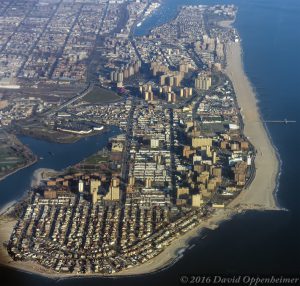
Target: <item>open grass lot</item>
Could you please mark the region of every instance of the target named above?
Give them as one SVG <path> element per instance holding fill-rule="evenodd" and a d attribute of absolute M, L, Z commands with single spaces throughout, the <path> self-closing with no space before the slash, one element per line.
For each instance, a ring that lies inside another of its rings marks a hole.
<path fill-rule="evenodd" d="M 0 158 L 1 157 L 2 157 L 0 160 L 0 175 L 2 171 L 8 171 L 17 167 L 21 164 L 25 164 L 25 158 L 19 157 L 11 157 L 7 158 L 4 154 L 0 153 Z M 4 152 L 5 154 L 7 150 L 5 150 Z"/>
<path fill-rule="evenodd" d="M 19 167 L 26 164 L 27 160 L 25 155 L 23 154 L 21 145 L 18 144 L 18 142 L 15 142 L 14 137 L 10 136 L 4 132 L 0 132 L 0 177 L 4 176 L 6 173 Z"/>
<path fill-rule="evenodd" d="M 99 164 L 99 163 L 108 161 L 108 156 L 101 154 L 103 153 L 98 153 L 96 154 L 95 154 L 89 157 L 85 160 L 84 161 L 83 163 L 86 164 Z"/>
<path fill-rule="evenodd" d="M 201 129 L 202 133 L 206 135 L 218 133 L 224 132 L 226 128 L 225 127 L 226 123 L 227 124 L 229 123 L 224 121 L 224 123 L 219 123 L 203 124 L 201 125 Z"/>
<path fill-rule="evenodd" d="M 90 103 L 98 104 L 102 104 L 114 102 L 119 101 L 122 97 L 117 94 L 114 92 L 108 89 L 103 88 L 99 86 L 95 86 L 92 91 L 87 94 L 84 98 L 84 100 Z"/>

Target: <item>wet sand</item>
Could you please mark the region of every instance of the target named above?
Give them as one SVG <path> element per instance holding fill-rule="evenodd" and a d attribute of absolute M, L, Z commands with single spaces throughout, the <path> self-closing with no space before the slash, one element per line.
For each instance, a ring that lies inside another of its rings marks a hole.
<path fill-rule="evenodd" d="M 31 183 L 31 187 L 37 187 L 40 185 L 42 181 L 47 179 L 50 177 L 57 175 L 58 175 L 62 172 L 59 172 L 53 169 L 44 168 L 40 168 L 36 170 L 35 170 L 33 174 L 33 177 Z"/>

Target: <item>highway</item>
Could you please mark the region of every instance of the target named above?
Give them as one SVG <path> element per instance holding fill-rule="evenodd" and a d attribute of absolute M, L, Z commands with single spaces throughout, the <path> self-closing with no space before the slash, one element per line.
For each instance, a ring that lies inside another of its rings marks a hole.
<path fill-rule="evenodd" d="M 85 96 L 91 91 L 93 90 L 95 84 L 89 83 L 87 87 L 82 91 L 79 93 L 78 93 L 73 97 L 59 106 L 53 110 L 48 111 L 44 114 L 47 115 L 51 116 L 53 115 L 57 112 L 60 111 L 68 106 L 73 103 L 81 99 Z"/>

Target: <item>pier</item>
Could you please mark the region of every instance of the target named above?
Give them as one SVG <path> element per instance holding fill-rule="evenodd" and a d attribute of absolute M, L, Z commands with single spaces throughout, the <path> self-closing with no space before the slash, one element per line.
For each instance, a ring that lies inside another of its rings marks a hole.
<path fill-rule="evenodd" d="M 268 123 L 278 123 L 285 124 L 292 123 L 296 123 L 296 121 L 294 120 L 289 120 L 285 119 L 283 120 L 266 120 L 263 122 Z"/>

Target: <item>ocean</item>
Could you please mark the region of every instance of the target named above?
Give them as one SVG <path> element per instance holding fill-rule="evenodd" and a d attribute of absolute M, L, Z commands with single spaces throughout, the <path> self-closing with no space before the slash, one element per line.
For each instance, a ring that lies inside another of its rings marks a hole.
<path fill-rule="evenodd" d="M 239 10 L 235 25 L 242 39 L 243 57 L 246 72 L 257 93 L 258 102 L 263 120 L 281 120 L 285 118 L 298 121 L 297 123 L 284 125 L 267 123 L 267 127 L 273 142 L 279 153 L 282 164 L 278 190 L 276 194 L 280 206 L 288 211 L 273 211 L 263 212 L 251 211 L 236 216 L 230 221 L 222 223 L 220 227 L 213 231 L 207 230 L 189 243 L 195 247 L 185 251 L 182 259 L 170 267 L 156 273 L 134 277 L 118 278 L 94 278 L 72 279 L 55 281 L 29 274 L 17 272 L 13 270 L 1 268 L 1 278 L 7 279 L 11 285 L 78 285 L 90 286 L 95 285 L 132 285 L 182 285 L 180 281 L 180 275 L 191 274 L 202 276 L 211 275 L 220 275 L 224 277 L 231 275 L 252 274 L 273 275 L 299 275 L 300 263 L 300 189 L 298 185 L 299 164 L 300 160 L 298 150 L 300 143 L 299 123 L 300 119 L 300 87 L 299 83 L 300 75 L 299 67 L 300 63 L 300 0 L 294 0 L 201 0 L 165 0 L 161 8 L 149 18 L 136 31 L 136 35 L 146 33 L 151 27 L 164 22 L 175 16 L 178 6 L 184 4 L 223 4 L 232 3 L 238 6 Z"/>

